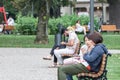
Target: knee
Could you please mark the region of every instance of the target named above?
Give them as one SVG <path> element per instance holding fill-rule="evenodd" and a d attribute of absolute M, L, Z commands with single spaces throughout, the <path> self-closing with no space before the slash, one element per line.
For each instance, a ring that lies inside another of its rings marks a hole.
<path fill-rule="evenodd" d="M 58 71 L 63 71 L 63 67 L 61 66 L 59 66 L 58 69 Z"/>
<path fill-rule="evenodd" d="M 85 26 L 83 29 L 86 30 Z"/>
<path fill-rule="evenodd" d="M 59 51 L 58 50 L 54 50 L 54 54 L 56 57 L 59 56 Z"/>

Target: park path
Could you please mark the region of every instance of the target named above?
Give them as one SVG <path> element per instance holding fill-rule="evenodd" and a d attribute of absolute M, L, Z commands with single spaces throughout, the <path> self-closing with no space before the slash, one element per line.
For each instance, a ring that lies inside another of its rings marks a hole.
<path fill-rule="evenodd" d="M 46 61 L 42 59 L 42 57 L 49 54 L 50 50 L 51 49 L 39 48 L 0 48 L 0 80 L 57 80 L 57 77 L 56 72 L 57 74 L 57 69 L 55 68 L 48 68 L 48 66 L 52 64 L 52 61 Z"/>
<path fill-rule="evenodd" d="M 49 48 L 0 48 L 0 80 L 57 80 L 57 69 L 55 68 L 48 68 L 52 63 L 52 61 L 47 61 L 42 59 L 42 57 L 47 55 L 49 54 L 51 49 Z M 112 53 L 112 54 L 115 53 L 120 53 L 120 50 L 110 50 L 108 51 Z"/>

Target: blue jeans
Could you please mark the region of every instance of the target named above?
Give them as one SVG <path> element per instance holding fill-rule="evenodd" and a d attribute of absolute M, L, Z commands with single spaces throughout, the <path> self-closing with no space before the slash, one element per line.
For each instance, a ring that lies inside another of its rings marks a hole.
<path fill-rule="evenodd" d="M 67 75 L 67 80 L 73 80 L 72 75 L 68 74 Z"/>

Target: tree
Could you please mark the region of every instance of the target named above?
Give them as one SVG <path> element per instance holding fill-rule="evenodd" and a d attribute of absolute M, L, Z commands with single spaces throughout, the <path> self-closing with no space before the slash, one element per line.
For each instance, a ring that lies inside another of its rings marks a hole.
<path fill-rule="evenodd" d="M 53 8 L 53 10 L 57 10 L 54 8 L 59 7 L 62 5 L 64 6 L 70 4 L 69 0 L 12 0 L 12 2 L 16 8 L 17 8 L 21 11 L 25 10 L 25 9 L 29 10 L 26 8 L 32 4 L 34 4 L 34 9 L 37 11 L 38 15 L 38 19 L 37 30 L 37 34 L 35 39 L 35 43 L 42 43 L 47 44 L 48 42 L 48 33 L 47 28 L 49 17 L 49 15 L 50 11 L 49 13 L 50 8 Z"/>
<path fill-rule="evenodd" d="M 118 28 L 120 29 L 120 14 L 119 16 L 120 12 L 120 8 L 119 10 L 120 6 L 120 0 L 107 0 L 109 4 L 109 20 L 110 24 L 115 24 L 117 27 Z"/>
<path fill-rule="evenodd" d="M 8 13 L 7 16 L 11 15 L 15 20 L 15 14 L 18 12 L 17 9 L 15 9 L 11 2 L 11 0 L 1 0 L 0 3 L 0 7 L 4 7 L 6 12 Z"/>

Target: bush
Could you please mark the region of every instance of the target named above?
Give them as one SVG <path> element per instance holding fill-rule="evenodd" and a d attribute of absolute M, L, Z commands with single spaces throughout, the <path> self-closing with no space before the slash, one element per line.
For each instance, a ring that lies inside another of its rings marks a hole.
<path fill-rule="evenodd" d="M 75 14 L 71 14 L 73 15 L 65 15 L 61 17 L 57 18 L 50 18 L 48 22 L 48 30 L 49 34 L 56 34 L 58 31 L 58 27 L 57 26 L 58 24 L 62 24 L 64 28 L 65 27 L 71 26 L 75 25 L 76 21 L 76 20 L 80 20 L 82 26 L 83 25 L 89 25 L 87 24 L 91 21 L 90 20 L 89 16 L 83 15 L 79 16 Z M 16 24 L 17 22 L 16 29 L 15 28 L 14 33 L 18 33 L 23 35 L 27 35 L 25 34 L 30 35 L 36 34 L 36 30 L 37 24 L 38 19 L 36 18 L 24 16 L 18 15 L 17 17 Z M 98 30 L 98 26 L 99 28 L 98 23 L 98 19 L 96 18 L 94 18 L 95 30 Z"/>
<path fill-rule="evenodd" d="M 27 34 L 28 35 L 32 35 L 36 33 L 37 19 L 36 18 L 23 16 L 22 18 L 22 16 L 18 16 L 17 20 L 16 21 L 17 25 L 16 26 L 16 33 L 19 33 L 23 35 Z"/>
<path fill-rule="evenodd" d="M 49 30 L 49 34 L 55 34 L 58 30 L 57 31 L 57 26 L 59 23 L 63 25 L 65 27 L 71 26 L 75 25 L 76 21 L 76 20 L 80 20 L 82 26 L 83 25 L 89 25 L 87 24 L 91 21 L 90 20 L 89 16 L 83 15 L 82 15 L 78 17 L 79 16 L 74 14 L 72 15 L 65 15 L 61 17 L 57 18 L 53 18 L 49 19 L 48 26 Z M 96 18 L 94 18 L 95 30 L 98 30 L 98 19 Z"/>

